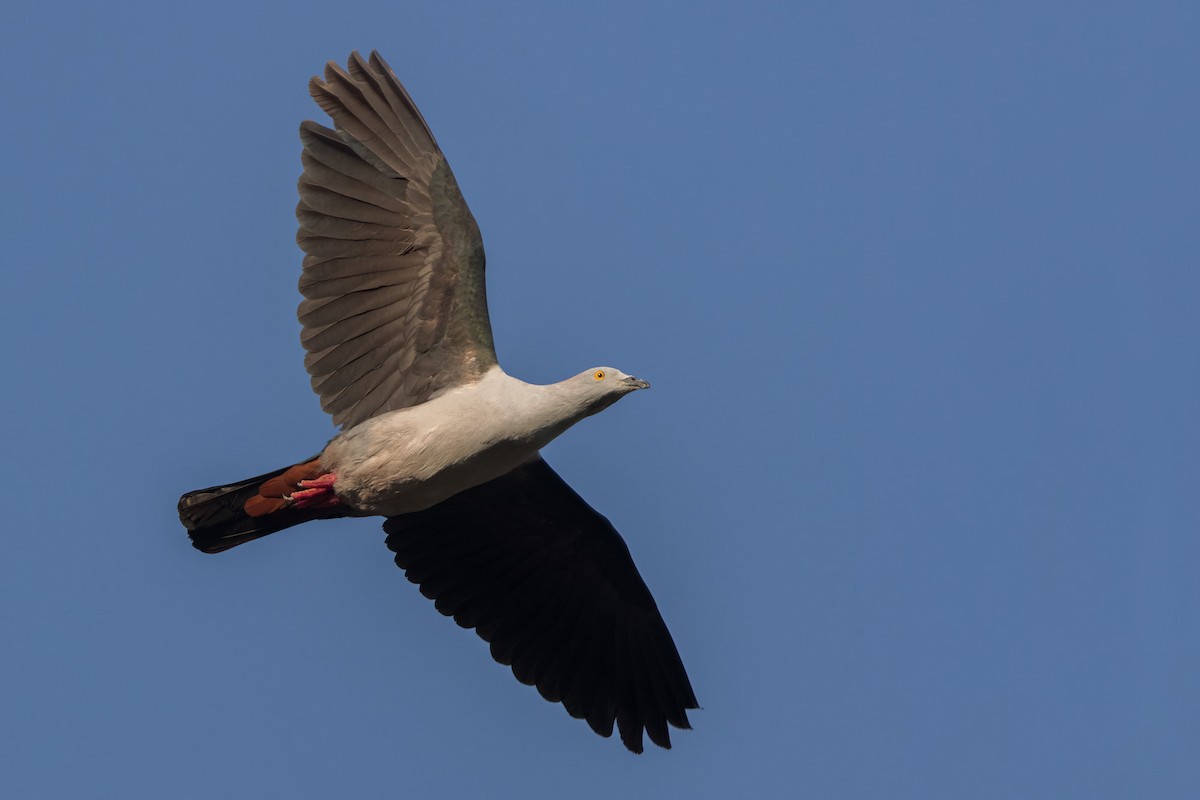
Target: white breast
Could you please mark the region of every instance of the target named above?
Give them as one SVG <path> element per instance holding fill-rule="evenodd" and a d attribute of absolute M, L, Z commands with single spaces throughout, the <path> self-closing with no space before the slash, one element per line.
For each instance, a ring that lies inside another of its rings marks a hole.
<path fill-rule="evenodd" d="M 334 490 L 342 501 L 365 514 L 392 515 L 423 510 L 463 490 L 501 476 L 536 456 L 540 449 L 579 418 L 553 387 L 526 384 L 493 367 L 479 382 L 454 389 L 423 404 L 374 417 L 332 439 L 320 458 L 324 469 L 337 475 Z"/>

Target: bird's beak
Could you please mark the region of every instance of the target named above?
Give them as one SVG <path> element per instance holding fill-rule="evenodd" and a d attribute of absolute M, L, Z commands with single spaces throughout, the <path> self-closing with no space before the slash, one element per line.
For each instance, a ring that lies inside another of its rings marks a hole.
<path fill-rule="evenodd" d="M 623 383 L 629 390 L 646 389 L 651 387 L 648 381 L 630 376 L 623 379 Z"/>

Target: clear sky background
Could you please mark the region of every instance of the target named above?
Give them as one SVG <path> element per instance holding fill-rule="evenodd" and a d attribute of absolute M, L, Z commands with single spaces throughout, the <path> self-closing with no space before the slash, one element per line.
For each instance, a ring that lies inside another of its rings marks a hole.
<path fill-rule="evenodd" d="M 0 795 L 13 798 L 526 797 L 1194 798 L 1200 795 L 1200 424 L 1200 102 L 1200 6 L 1194 3 L 603 3 L 404 3 L 8 3 L 0 18 L 3 104 L 3 554 L 0 569 Z M 174 510 L 182 491 L 255 474 L 314 454 L 335 431 L 307 385 L 295 316 L 300 254 L 294 243 L 299 121 L 320 116 L 305 87 L 327 60 L 377 47 L 423 108 L 484 231 L 495 340 L 507 371 L 548 383 L 605 362 L 655 384 L 553 443 L 546 459 L 622 531 L 673 632 L 703 707 L 671 750 L 634 757 L 516 682 L 476 637 L 439 615 L 392 563 L 375 519 L 312 524 L 216 557 L 192 551 Z"/>

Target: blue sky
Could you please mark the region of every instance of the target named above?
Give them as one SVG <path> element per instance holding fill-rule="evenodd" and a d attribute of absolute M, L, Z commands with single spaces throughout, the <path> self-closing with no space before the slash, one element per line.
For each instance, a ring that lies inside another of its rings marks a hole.
<path fill-rule="evenodd" d="M 3 240 L 6 557 L 0 561 L 0 793 L 7 797 L 748 797 L 1193 798 L 1200 789 L 1200 504 L 1200 359 L 1200 125 L 1196 4 L 974 3 L 640 4 L 236 3 L 23 4 L 0 17 L 6 111 Z M 295 317 L 300 254 L 294 243 L 299 121 L 320 116 L 305 87 L 326 61 L 375 47 L 391 62 L 433 126 L 485 235 L 494 336 L 505 369 L 526 380 L 549 383 L 601 362 L 650 379 L 655 387 L 582 424 L 547 449 L 547 460 L 622 531 L 673 632 L 703 707 L 672 750 L 633 757 L 517 683 L 476 638 L 441 617 L 392 564 L 376 520 L 316 523 L 213 558 L 191 550 L 174 512 L 181 491 L 259 473 L 312 454 L 335 432 L 308 387 Z"/>

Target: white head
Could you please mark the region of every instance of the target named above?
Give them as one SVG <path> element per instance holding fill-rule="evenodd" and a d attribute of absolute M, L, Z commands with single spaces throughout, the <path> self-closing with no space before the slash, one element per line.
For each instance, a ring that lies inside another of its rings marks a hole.
<path fill-rule="evenodd" d="M 612 367 L 598 366 L 577 375 L 564 382 L 570 386 L 573 393 L 577 393 L 585 405 L 584 416 L 590 416 L 608 407 L 627 394 L 635 390 L 649 388 L 648 382 L 626 374 Z"/>

